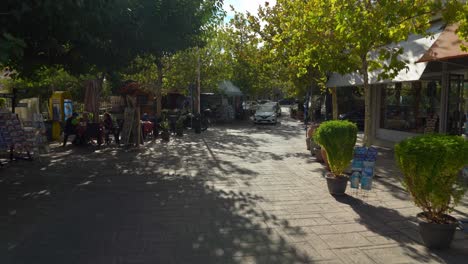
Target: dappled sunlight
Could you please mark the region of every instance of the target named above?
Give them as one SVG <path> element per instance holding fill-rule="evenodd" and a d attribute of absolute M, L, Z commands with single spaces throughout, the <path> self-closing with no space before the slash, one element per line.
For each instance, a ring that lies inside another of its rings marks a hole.
<path fill-rule="evenodd" d="M 343 196 L 336 196 L 335 199 L 340 203 L 348 205 L 351 210 L 358 215 L 357 222 L 362 225 L 368 230 L 373 233 L 385 237 L 389 246 L 398 247 L 402 254 L 411 257 L 414 261 L 426 263 L 433 261 L 450 263 L 455 257 L 454 253 L 458 251 L 456 248 L 460 246 L 457 241 L 454 241 L 454 249 L 450 249 L 442 252 L 431 252 L 422 245 L 422 241 L 418 232 L 418 221 L 413 208 L 410 214 L 404 215 L 397 210 L 382 206 L 374 205 L 368 202 L 364 202 L 360 199 L 347 195 Z M 380 259 L 377 255 L 374 259 Z"/>
<path fill-rule="evenodd" d="M 383 164 L 376 178 L 374 189 L 364 195 L 348 191 L 354 197 L 337 200 L 330 196 L 323 177 L 327 170 L 306 149 L 302 123 L 283 118 L 282 124 L 275 126 L 254 126 L 250 124 L 216 126 L 201 134 L 188 133 L 163 144 L 159 140 L 147 142 L 138 148 L 96 147 L 71 148 L 53 147 L 49 155 L 44 155 L 40 160 L 6 168 L 8 174 L 0 178 L 0 191 L 9 198 L 0 202 L 8 214 L 3 218 L 18 229 L 3 230 L 1 244 L 10 249 L 7 255 L 28 263 L 32 259 L 41 262 L 59 261 L 71 256 L 81 263 L 95 262 L 92 256 L 100 256 L 103 263 L 113 263 L 111 252 L 117 252 L 118 259 L 147 263 L 194 263 L 312 263 L 316 260 L 332 260 L 342 248 L 355 247 L 353 238 L 360 238 L 358 245 L 368 246 L 374 243 L 399 249 L 401 254 L 421 261 L 449 260 L 448 256 L 424 252 L 415 229 L 415 209 L 393 171 Z M 58 254 L 48 248 L 60 248 L 63 254 Z M 348 228 L 366 235 L 348 233 Z M 379 163 L 391 152 L 384 152 Z M 462 248 L 459 244 L 460 239 L 453 244 L 458 248 Z M 328 242 L 336 238 L 336 245 Z M 463 216 L 463 210 L 455 213 Z"/>

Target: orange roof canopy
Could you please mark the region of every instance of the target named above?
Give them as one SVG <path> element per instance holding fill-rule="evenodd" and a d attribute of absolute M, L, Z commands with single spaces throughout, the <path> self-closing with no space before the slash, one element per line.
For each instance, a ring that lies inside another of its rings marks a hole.
<path fill-rule="evenodd" d="M 460 47 L 461 44 L 468 46 L 468 42 L 460 40 L 456 32 L 458 28 L 459 24 L 453 24 L 451 25 L 447 25 L 445 29 L 431 47 L 417 62 L 424 62 L 444 60 L 463 57 L 468 57 L 468 52 L 462 51 Z"/>

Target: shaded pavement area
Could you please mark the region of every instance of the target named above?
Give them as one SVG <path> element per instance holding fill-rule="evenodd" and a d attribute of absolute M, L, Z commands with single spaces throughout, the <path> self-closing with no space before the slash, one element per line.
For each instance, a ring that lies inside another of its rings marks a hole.
<path fill-rule="evenodd" d="M 463 263 L 468 254 L 468 236 L 459 230 L 451 249 L 444 251 L 429 251 L 421 245 L 415 216 L 420 210 L 414 207 L 398 180 L 398 171 L 391 162 L 391 150 L 382 150 L 377 165 L 377 181 L 373 190 L 367 193 L 347 191 L 349 195 L 338 198 L 329 195 L 323 177 L 324 169 L 305 148 L 304 129 L 299 122 L 283 117 L 278 126 L 254 126 L 249 123 L 217 126 L 200 135 L 190 133 L 182 138 L 172 138 L 170 143 L 152 142 L 139 149 L 127 150 L 112 147 L 94 148 L 54 147 L 50 154 L 32 162 L 19 161 L 0 169 L 0 263 L 344 263 Z M 468 203 L 466 197 L 452 215 L 461 218 L 468 218 Z"/>

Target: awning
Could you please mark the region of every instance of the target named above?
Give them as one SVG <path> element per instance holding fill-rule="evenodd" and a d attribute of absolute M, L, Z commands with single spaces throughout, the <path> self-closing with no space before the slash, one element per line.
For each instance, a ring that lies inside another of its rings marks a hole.
<path fill-rule="evenodd" d="M 226 81 L 226 80 L 219 84 L 219 90 L 223 93 L 228 96 L 242 96 L 243 94 L 240 89 L 236 86 L 230 81 Z"/>
<path fill-rule="evenodd" d="M 456 33 L 459 26 L 458 24 L 448 25 L 437 40 L 433 44 L 430 48 L 417 62 L 425 62 L 434 61 L 445 60 L 464 57 L 468 57 L 468 52 L 461 51 L 460 45 L 463 44 L 468 46 L 468 42 L 461 41 Z"/>
<path fill-rule="evenodd" d="M 427 65 L 428 62 L 418 63 L 418 60 L 427 52 L 442 33 L 444 26 L 443 22 L 437 22 L 431 26 L 431 27 L 428 31 L 432 36 L 425 37 L 418 35 L 411 35 L 406 41 L 395 44 L 388 45 L 387 48 L 403 48 L 403 54 L 399 55 L 399 59 L 408 62 L 407 69 L 401 70 L 395 78 L 390 80 L 378 80 L 378 76 L 382 71 L 377 71 L 369 72 L 369 84 L 409 81 L 419 80 Z M 362 85 L 364 81 L 360 73 L 356 72 L 351 74 L 342 75 L 335 73 L 331 76 L 326 85 L 328 87 L 338 87 Z"/>

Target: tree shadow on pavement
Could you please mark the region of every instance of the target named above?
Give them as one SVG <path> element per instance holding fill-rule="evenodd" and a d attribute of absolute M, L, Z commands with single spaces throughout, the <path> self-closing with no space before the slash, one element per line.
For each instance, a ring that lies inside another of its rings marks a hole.
<path fill-rule="evenodd" d="M 451 248 L 443 251 L 435 250 L 430 250 L 422 246 L 422 241 L 419 235 L 418 228 L 418 220 L 415 216 L 407 217 L 402 215 L 396 210 L 380 206 L 376 206 L 371 204 L 365 203 L 361 200 L 348 195 L 333 197 L 340 203 L 349 205 L 352 210 L 360 216 L 358 222 L 366 227 L 370 231 L 386 238 L 391 243 L 396 243 L 403 251 L 405 255 L 412 258 L 416 262 L 428 263 L 432 261 L 450 263 L 461 263 L 464 258 L 468 256 L 468 252 L 466 252 L 466 245 L 462 245 L 463 240 L 454 240 Z M 378 259 L 379 255 L 374 257 Z"/>
<path fill-rule="evenodd" d="M 65 199 L 58 201 L 50 201 L 44 204 L 39 216 L 30 222 L 26 219 L 22 219 L 15 225 L 22 225 L 23 230 L 9 242 L 9 249 L 1 254 L 0 263 L 243 263 L 247 262 L 260 263 L 307 263 L 311 260 L 305 255 L 301 255 L 269 226 L 280 226 L 290 232 L 300 233 L 302 231 L 283 225 L 280 219 L 257 208 L 256 203 L 263 198 L 248 193 L 218 190 L 207 186 L 198 178 L 178 175 L 154 175 L 150 178 L 144 176 L 130 175 L 97 177 L 85 184 L 77 184 Z"/>

